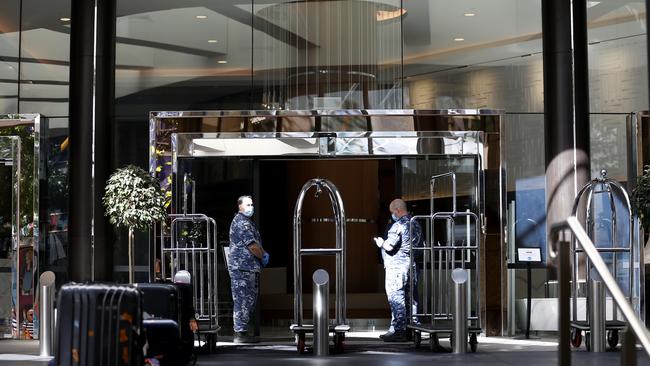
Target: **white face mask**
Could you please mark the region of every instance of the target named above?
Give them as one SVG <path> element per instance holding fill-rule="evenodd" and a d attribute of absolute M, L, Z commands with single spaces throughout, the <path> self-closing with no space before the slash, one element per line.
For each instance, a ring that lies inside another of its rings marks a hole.
<path fill-rule="evenodd" d="M 252 216 L 254 213 L 254 207 L 252 206 L 248 207 L 246 207 L 245 206 L 244 211 L 242 211 L 242 214 L 248 217 L 252 217 Z"/>

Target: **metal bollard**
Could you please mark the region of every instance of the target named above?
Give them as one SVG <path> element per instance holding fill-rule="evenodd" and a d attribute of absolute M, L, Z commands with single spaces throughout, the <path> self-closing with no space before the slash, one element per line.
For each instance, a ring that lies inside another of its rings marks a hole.
<path fill-rule="evenodd" d="M 454 291 L 453 296 L 454 300 L 453 305 L 453 332 L 452 336 L 453 344 L 453 353 L 466 353 L 467 351 L 468 338 L 467 331 L 467 292 L 466 287 L 468 278 L 468 274 L 465 269 L 457 268 L 452 271 L 451 277 L 454 283 Z"/>
<path fill-rule="evenodd" d="M 329 353 L 329 275 L 324 269 L 319 269 L 314 272 L 312 277 L 314 282 L 313 297 L 313 322 L 314 328 L 313 332 L 314 340 L 314 355 L 319 356 L 327 356 Z"/>
<path fill-rule="evenodd" d="M 40 289 L 39 318 L 39 355 L 42 357 L 53 357 L 53 342 L 55 330 L 54 323 L 54 296 L 55 274 L 50 271 L 45 271 L 39 278 Z"/>
<path fill-rule="evenodd" d="M 601 281 L 591 280 L 589 285 L 590 297 L 590 307 L 589 311 L 590 315 L 590 332 L 591 350 L 594 352 L 606 352 L 606 331 L 605 326 L 606 316 L 605 287 Z"/>

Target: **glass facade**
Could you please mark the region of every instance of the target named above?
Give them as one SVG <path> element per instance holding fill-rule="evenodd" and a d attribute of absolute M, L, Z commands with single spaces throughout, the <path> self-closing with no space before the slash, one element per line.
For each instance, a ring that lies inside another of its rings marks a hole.
<path fill-rule="evenodd" d="M 191 110 L 280 110 L 496 108 L 505 110 L 501 128 L 504 201 L 508 208 L 502 217 L 511 219 L 509 247 L 503 247 L 499 240 L 488 240 L 487 252 L 494 261 L 486 266 L 500 266 L 500 257 L 512 264 L 515 247 L 545 247 L 545 203 L 544 108 L 541 0 L 452 1 L 448 0 L 304 1 L 195 1 L 190 4 L 117 0 L 115 114 L 113 129 L 113 168 L 130 164 L 149 166 L 149 111 Z M 37 113 L 43 116 L 41 144 L 43 178 L 40 189 L 43 215 L 40 266 L 60 274 L 59 283 L 65 280 L 67 264 L 67 190 L 70 0 L 13 0 L 0 3 L 0 114 Z M 591 165 L 592 178 L 605 168 L 611 177 L 627 183 L 637 174 L 628 147 L 634 113 L 648 109 L 647 66 L 645 3 L 640 1 L 591 1 L 587 3 L 589 72 Z M 324 118 L 316 119 L 287 118 L 272 124 L 258 119 L 243 127 L 237 119 L 203 119 L 200 132 L 383 131 L 416 129 L 392 118 Z M 116 280 L 126 275 L 126 234 L 119 233 L 114 254 Z M 524 272 L 518 271 L 510 283 L 506 278 L 489 278 L 514 290 L 514 299 L 523 297 Z M 534 296 L 547 296 L 547 272 L 535 269 Z M 136 256 L 141 280 L 149 269 L 147 253 L 140 251 Z M 502 232 L 496 223 L 489 222 L 488 239 Z M 136 240 L 147 241 L 146 233 Z M 209 177 L 211 168 L 201 172 Z"/>

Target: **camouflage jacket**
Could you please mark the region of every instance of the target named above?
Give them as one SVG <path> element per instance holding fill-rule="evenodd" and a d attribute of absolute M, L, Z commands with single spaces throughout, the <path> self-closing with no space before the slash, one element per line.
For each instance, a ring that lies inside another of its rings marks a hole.
<path fill-rule="evenodd" d="M 262 245 L 260 235 L 256 225 L 251 219 L 241 213 L 237 213 L 232 221 L 229 232 L 230 245 L 229 262 L 229 270 L 240 270 L 256 272 L 261 272 L 261 262 L 247 247 L 254 242 Z"/>
<path fill-rule="evenodd" d="M 387 234 L 386 242 L 393 246 L 393 250 L 389 251 L 382 250 L 382 256 L 384 263 L 384 267 L 408 267 L 410 258 L 411 245 L 414 247 L 421 247 L 423 238 L 420 224 L 416 221 L 414 221 L 412 227 L 413 233 L 412 244 L 410 242 L 409 222 L 412 216 L 408 214 L 403 216 L 392 225 Z"/>

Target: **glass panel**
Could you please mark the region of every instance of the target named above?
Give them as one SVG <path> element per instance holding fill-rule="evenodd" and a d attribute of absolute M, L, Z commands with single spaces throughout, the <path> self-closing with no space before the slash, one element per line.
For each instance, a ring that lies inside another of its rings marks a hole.
<path fill-rule="evenodd" d="M 70 21 L 70 0 L 55 0 L 56 5 L 50 0 L 22 0 L 21 54 L 20 77 L 20 111 L 31 112 L 51 116 L 68 116 L 68 110 Z M 43 9 L 47 9 L 47 16 L 43 16 Z"/>
<path fill-rule="evenodd" d="M 504 158 L 507 175 L 507 238 L 503 253 L 506 259 L 507 272 L 504 281 L 507 293 L 507 318 L 503 320 L 509 336 L 524 331 L 526 326 L 525 317 L 525 306 L 527 294 L 527 284 L 531 282 L 532 298 L 549 297 L 548 286 L 549 274 L 544 265 L 533 265 L 540 268 L 533 268 L 529 280 L 525 264 L 519 263 L 517 258 L 518 248 L 541 248 L 542 261 L 546 262 L 546 201 L 545 178 L 546 165 L 545 158 L 544 117 L 543 113 L 507 113 L 504 118 Z"/>
<path fill-rule="evenodd" d="M 33 308 L 35 292 L 35 283 L 38 277 L 35 264 L 38 263 L 38 254 L 37 250 L 39 217 L 39 159 L 40 119 L 38 115 L 17 114 L 15 115 L 0 115 L 0 136 L 12 137 L 18 139 L 20 148 L 15 162 L 17 179 L 15 193 L 17 193 L 16 210 L 17 218 L 14 233 L 18 248 L 14 251 L 12 265 L 14 295 L 12 306 L 18 319 L 16 324 L 18 331 L 13 335 L 22 339 L 30 339 L 38 334 L 33 334 Z"/>
<path fill-rule="evenodd" d="M 544 114 L 506 114 L 505 121 L 504 145 L 505 149 L 505 163 L 507 167 L 507 187 L 508 205 L 510 209 L 514 208 L 514 212 L 509 212 L 513 217 L 514 230 L 509 232 L 515 235 L 509 238 L 508 263 L 516 263 L 516 249 L 520 247 L 541 247 L 543 258 L 546 257 L 545 171 L 546 171 L 544 136 Z"/>
<path fill-rule="evenodd" d="M 428 1 L 416 0 L 404 0 L 403 5 L 408 15 L 403 21 L 404 35 L 404 50 L 403 59 L 405 82 L 405 105 L 414 108 L 503 108 L 509 112 L 543 112 L 543 102 L 541 0 L 459 1 L 437 0 Z"/>
<path fill-rule="evenodd" d="M 0 4 L 0 14 L 2 14 L 2 23 L 0 27 L 0 114 L 7 113 L 15 113 L 18 109 L 18 73 L 19 67 L 18 63 L 19 53 L 19 35 L 20 13 L 20 1 L 2 1 Z"/>
<path fill-rule="evenodd" d="M 609 177 L 623 183 L 628 181 L 629 153 L 629 145 L 632 141 L 631 136 L 628 136 L 628 125 L 630 114 L 592 114 L 590 116 L 590 142 L 591 176 L 592 179 L 600 177 L 600 170 L 606 169 Z"/>
<path fill-rule="evenodd" d="M 254 98 L 253 108 L 266 109 L 325 109 L 402 108 L 401 69 L 401 20 L 404 13 L 399 0 L 390 0 L 378 2 L 343 0 L 329 1 L 282 1 L 269 4 L 254 4 L 251 11 L 255 30 L 253 39 L 254 55 L 254 88 L 262 91 L 261 104 L 258 98 Z"/>
<path fill-rule="evenodd" d="M 239 3 L 228 1 L 197 1 L 190 5 L 182 3 L 171 5 L 155 1 L 137 1 L 117 0 L 116 89 L 116 108 L 118 119 L 130 122 L 136 121 L 143 122 L 150 111 L 168 109 L 173 105 L 177 109 L 250 109 L 251 87 L 251 24 L 251 1 Z"/>
<path fill-rule="evenodd" d="M 605 113 L 607 112 L 626 113 L 648 109 L 647 65 L 646 24 L 646 15 L 645 2 L 641 1 L 626 0 L 616 1 L 608 0 L 604 1 L 587 1 L 588 29 L 589 78 L 590 82 L 589 96 L 591 112 Z"/>
<path fill-rule="evenodd" d="M 47 213 L 41 225 L 42 239 L 40 243 L 40 265 L 41 271 L 53 271 L 56 276 L 56 282 L 57 288 L 68 281 L 68 200 L 69 196 L 68 187 L 68 167 L 69 159 L 68 118 L 47 118 L 43 124 L 42 152 L 46 179 L 41 188 L 41 195 L 44 199 L 44 205 L 43 210 Z"/>
<path fill-rule="evenodd" d="M 20 173 L 19 168 L 20 141 L 18 137 L 12 136 L 0 136 L 0 338 L 17 338 L 19 334 L 14 311 L 17 299 L 15 282 L 16 274 L 15 266 L 16 254 L 16 244 L 18 239 L 19 201 L 19 189 L 18 178 Z"/>

